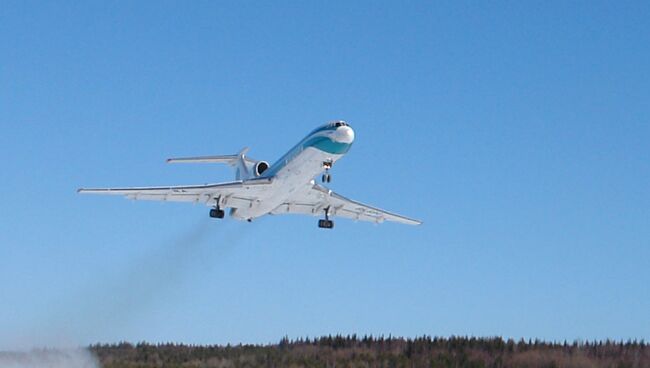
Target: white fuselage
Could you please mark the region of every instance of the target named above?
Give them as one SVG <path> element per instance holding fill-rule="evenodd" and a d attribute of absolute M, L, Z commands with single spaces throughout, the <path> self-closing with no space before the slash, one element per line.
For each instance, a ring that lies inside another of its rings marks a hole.
<path fill-rule="evenodd" d="M 261 178 L 268 178 L 272 184 L 266 186 L 260 191 L 259 198 L 251 204 L 249 208 L 239 208 L 231 210 L 231 216 L 241 220 L 249 220 L 269 213 L 284 203 L 290 203 L 292 197 L 310 190 L 314 184 L 313 178 L 327 170 L 347 152 L 354 139 L 354 132 L 348 125 L 317 131 L 309 135 L 273 165 L 269 169 L 269 174 L 263 173 Z"/>
<path fill-rule="evenodd" d="M 253 203 L 250 208 L 238 208 L 231 211 L 231 216 L 241 220 L 246 220 L 256 218 L 268 214 L 283 203 L 290 202 L 291 197 L 311 189 L 314 183 L 313 178 L 321 173 L 325 170 L 324 163 L 328 162 L 333 164 L 344 155 L 330 154 L 311 147 L 308 147 L 292 158 L 285 165 L 272 179 L 271 185 L 265 187 L 257 201 Z"/>

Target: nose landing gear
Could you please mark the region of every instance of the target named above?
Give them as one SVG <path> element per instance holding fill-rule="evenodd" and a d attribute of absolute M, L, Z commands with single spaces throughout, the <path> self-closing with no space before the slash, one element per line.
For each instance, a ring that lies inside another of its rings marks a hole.
<path fill-rule="evenodd" d="M 325 169 L 325 173 L 323 173 L 322 178 L 321 177 L 323 183 L 327 183 L 331 182 L 331 175 L 329 174 L 329 170 L 332 166 L 332 162 L 330 161 L 326 161 L 324 162 L 323 163 L 323 168 Z"/>
<path fill-rule="evenodd" d="M 321 228 L 332 229 L 334 226 L 334 222 L 331 220 L 329 220 L 329 213 L 330 207 L 326 207 L 328 208 L 325 208 L 325 219 L 320 219 L 318 222 L 318 227 Z"/>

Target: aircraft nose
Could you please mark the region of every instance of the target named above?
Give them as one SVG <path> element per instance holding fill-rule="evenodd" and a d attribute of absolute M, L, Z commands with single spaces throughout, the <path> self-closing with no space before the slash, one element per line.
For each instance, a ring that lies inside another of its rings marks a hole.
<path fill-rule="evenodd" d="M 335 140 L 340 143 L 344 143 L 351 144 L 354 140 L 354 132 L 352 128 L 348 126 L 341 126 L 336 129 L 335 138 Z"/>

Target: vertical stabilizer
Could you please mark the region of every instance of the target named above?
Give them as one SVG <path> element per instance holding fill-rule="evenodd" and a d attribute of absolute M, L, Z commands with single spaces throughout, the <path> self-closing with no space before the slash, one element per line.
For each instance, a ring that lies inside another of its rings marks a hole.
<path fill-rule="evenodd" d="M 250 171 L 251 172 L 249 165 L 247 164 L 245 154 L 249 151 L 249 147 L 245 147 L 236 155 L 236 159 L 235 163 L 236 167 L 236 180 L 245 180 L 251 177 Z"/>

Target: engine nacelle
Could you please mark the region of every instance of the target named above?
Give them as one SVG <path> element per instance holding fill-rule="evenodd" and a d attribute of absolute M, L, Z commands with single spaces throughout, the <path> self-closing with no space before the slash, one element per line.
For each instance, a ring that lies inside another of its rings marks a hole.
<path fill-rule="evenodd" d="M 265 171 L 269 168 L 269 166 L 268 162 L 264 161 L 259 161 L 255 164 L 253 172 L 255 176 L 258 177 Z"/>

